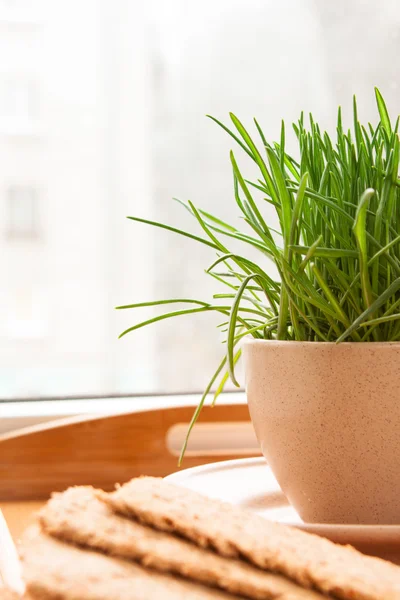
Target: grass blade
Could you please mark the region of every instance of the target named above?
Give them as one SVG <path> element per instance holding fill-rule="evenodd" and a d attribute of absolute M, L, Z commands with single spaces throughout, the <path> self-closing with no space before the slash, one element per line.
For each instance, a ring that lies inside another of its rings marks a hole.
<path fill-rule="evenodd" d="M 234 372 L 234 342 L 236 322 L 240 303 L 247 286 L 251 280 L 256 278 L 259 275 L 253 274 L 247 277 L 241 284 L 233 301 L 229 321 L 227 344 L 227 359 L 229 374 L 232 382 L 235 386 L 240 387 L 240 385 L 237 381 Z"/>
<path fill-rule="evenodd" d="M 375 88 L 375 92 L 376 100 L 382 124 L 387 134 L 390 135 L 391 131 L 392 131 L 391 126 L 390 119 L 386 105 L 384 100 L 378 88 Z"/>
<path fill-rule="evenodd" d="M 161 223 L 141 218 L 137 217 L 129 216 L 127 218 L 134 221 L 150 225 L 167 230 L 192 239 L 210 247 L 218 250 L 219 248 L 217 245 L 205 239 L 199 237 L 190 233 L 168 225 Z"/>
<path fill-rule="evenodd" d="M 343 341 L 365 321 L 379 308 L 386 303 L 387 299 L 394 295 L 400 288 L 400 277 L 399 277 L 370 305 L 350 326 L 337 340 L 337 344 L 338 343 Z"/>
<path fill-rule="evenodd" d="M 375 190 L 371 189 L 367 189 L 360 198 L 353 229 L 357 242 L 359 255 L 360 269 L 360 274 L 363 293 L 365 306 L 368 307 L 372 304 L 372 287 L 369 279 L 368 264 L 368 254 L 366 228 L 366 217 L 369 201 L 375 193 Z"/>

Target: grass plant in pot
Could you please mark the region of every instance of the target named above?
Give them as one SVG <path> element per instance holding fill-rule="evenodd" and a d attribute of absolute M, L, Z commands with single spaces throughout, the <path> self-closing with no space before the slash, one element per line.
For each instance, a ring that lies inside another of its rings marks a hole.
<path fill-rule="evenodd" d="M 135 217 L 129 219 L 165 229 L 211 248 L 215 259 L 206 271 L 218 285 L 226 284 L 226 294 L 217 293 L 212 300 L 181 298 L 120 306 L 125 309 L 151 305 L 168 306 L 168 311 L 126 329 L 121 335 L 163 319 L 210 311 L 219 313 L 226 332 L 226 352 L 211 379 L 190 424 L 188 436 L 209 393 L 216 385 L 215 400 L 229 378 L 237 385 L 234 368 L 243 351 L 247 396 L 253 424 L 262 450 L 285 494 L 304 520 L 311 522 L 387 524 L 400 523 L 400 254 L 400 201 L 398 120 L 392 124 L 381 93 L 376 89 L 378 125 L 360 125 L 354 98 L 352 130 L 344 129 L 339 108 L 335 139 L 322 130 L 311 116 L 306 121 L 302 115 L 293 127 L 299 150 L 296 158 L 287 152 L 284 123 L 279 142 L 270 142 L 255 119 L 252 136 L 235 115 L 231 114 L 231 128 L 210 117 L 230 135 L 240 153 L 246 154 L 259 174 L 250 181 L 244 174 L 237 154 L 230 154 L 233 177 L 233 208 L 243 220 L 240 228 L 196 207 L 192 202 L 182 203 L 199 224 L 199 236 L 162 223 Z M 265 216 L 272 206 L 280 226 L 274 228 Z M 250 258 L 247 249 L 257 250 L 259 259 Z M 271 275 L 271 262 L 279 276 Z"/>

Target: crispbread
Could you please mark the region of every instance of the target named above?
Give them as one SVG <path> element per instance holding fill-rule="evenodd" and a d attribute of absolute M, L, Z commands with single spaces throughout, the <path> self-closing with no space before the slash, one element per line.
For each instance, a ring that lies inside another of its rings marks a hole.
<path fill-rule="evenodd" d="M 37 526 L 25 534 L 21 547 L 21 555 L 23 562 L 23 573 L 28 592 L 35 600 L 205 600 L 239 600 L 238 596 L 229 596 L 222 592 L 167 575 L 149 571 L 134 563 L 106 556 L 97 552 L 79 549 L 72 545 L 61 542 L 41 532 Z"/>
<path fill-rule="evenodd" d="M 18 594 L 6 588 L 0 587 L 0 600 L 17 600 L 21 597 Z"/>
<path fill-rule="evenodd" d="M 304 600 L 316 600 L 326 598 L 317 592 L 305 589 L 279 575 L 268 573 L 242 561 L 222 557 L 210 551 L 198 547 L 192 543 L 117 515 L 104 503 L 97 499 L 93 487 L 74 487 L 61 494 L 55 494 L 39 514 L 39 520 L 44 531 L 66 541 L 91 547 L 120 557 L 137 561 L 148 567 L 161 571 L 170 571 L 191 579 L 219 587 L 233 593 L 257 600 Z"/>
<path fill-rule="evenodd" d="M 280 524 L 271 522 L 234 506 L 210 499 L 190 490 L 170 484 L 158 478 L 144 477 L 132 480 L 109 495 L 102 494 L 103 499 L 118 512 L 138 519 L 161 530 L 177 533 L 204 548 L 212 548 L 222 555 L 236 558 L 242 556 L 261 568 L 281 573 L 305 587 L 314 587 L 320 591 L 345 600 L 400 600 L 400 568 L 383 560 L 365 556 L 348 546 L 339 546 L 323 538 Z"/>

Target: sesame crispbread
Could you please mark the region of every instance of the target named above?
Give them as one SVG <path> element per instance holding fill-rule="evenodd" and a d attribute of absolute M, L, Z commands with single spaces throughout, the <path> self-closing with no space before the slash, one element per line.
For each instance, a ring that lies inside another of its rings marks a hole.
<path fill-rule="evenodd" d="M 96 498 L 96 491 L 90 487 L 74 487 L 63 493 L 55 493 L 39 514 L 40 524 L 45 532 L 68 542 L 90 547 L 110 554 L 135 561 L 159 571 L 172 572 L 187 578 L 256 600 L 316 600 L 326 598 L 319 593 L 301 587 L 282 576 L 266 572 L 240 560 L 225 558 L 169 533 L 162 532 L 115 514 L 108 505 Z"/>
<path fill-rule="evenodd" d="M 0 600 L 18 600 L 20 597 L 17 593 L 7 588 L 3 587 L 0 586 Z"/>
<path fill-rule="evenodd" d="M 21 555 L 23 563 L 23 574 L 29 595 L 35 600 L 213 600 L 239 600 L 237 596 L 229 596 L 222 592 L 178 578 L 148 570 L 134 563 L 113 558 L 94 551 L 84 550 L 57 540 L 43 533 L 36 526 L 26 533 L 21 545 Z"/>
<path fill-rule="evenodd" d="M 223 556 L 234 558 L 244 557 L 253 564 L 266 570 L 278 572 L 305 587 L 313 587 L 322 592 L 344 600 L 400 600 L 400 568 L 383 560 L 363 555 L 351 547 L 334 544 L 328 540 L 279 523 L 274 523 L 234 506 L 211 499 L 192 491 L 153 477 L 142 477 L 130 481 L 111 494 L 103 494 L 102 498 L 117 512 L 135 518 L 148 525 L 161 530 L 178 534 L 204 548 L 211 548 Z"/>

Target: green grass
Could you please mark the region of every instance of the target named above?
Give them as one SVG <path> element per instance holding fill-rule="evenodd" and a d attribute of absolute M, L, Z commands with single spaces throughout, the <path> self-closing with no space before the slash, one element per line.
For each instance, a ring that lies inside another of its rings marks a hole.
<path fill-rule="evenodd" d="M 215 279 L 218 290 L 223 283 L 227 289 L 225 294 L 215 294 L 212 302 L 183 298 L 117 307 L 126 308 L 171 304 L 171 310 L 151 319 L 136 324 L 125 331 L 121 335 L 163 319 L 201 312 L 218 312 L 222 318 L 221 330 L 226 331 L 226 351 L 204 394 L 191 422 L 189 434 L 210 391 L 217 385 L 214 402 L 229 377 L 236 386 L 235 366 L 240 357 L 240 341 L 246 334 L 258 339 L 320 342 L 371 342 L 400 340 L 400 201 L 398 120 L 392 123 L 380 91 L 375 89 L 379 121 L 377 125 L 361 125 L 358 119 L 356 98 L 353 102 L 353 125 L 351 130 L 344 129 L 339 107 L 335 140 L 320 128 L 311 115 L 307 126 L 303 114 L 293 126 L 299 149 L 297 160 L 286 152 L 284 123 L 279 142 L 268 142 L 258 122 L 254 120 L 254 136 L 248 131 L 235 115 L 231 114 L 231 128 L 210 117 L 230 135 L 239 151 L 252 159 L 258 171 L 256 180 L 247 180 L 240 167 L 239 154 L 230 153 L 233 178 L 233 196 L 236 210 L 247 225 L 242 230 L 197 207 L 191 202 L 181 202 L 198 223 L 199 236 L 164 224 L 135 217 L 129 219 L 165 229 L 187 237 L 214 250 L 217 256 L 206 272 Z M 264 215 L 269 204 L 276 211 L 279 230 L 272 229 Z M 267 273 L 269 260 L 275 266 L 280 278 L 276 280 Z M 228 249 L 232 240 L 243 243 L 239 254 Z M 260 259 L 256 262 L 248 257 L 249 246 L 258 251 Z M 181 305 L 179 310 L 172 310 L 174 304 Z"/>

